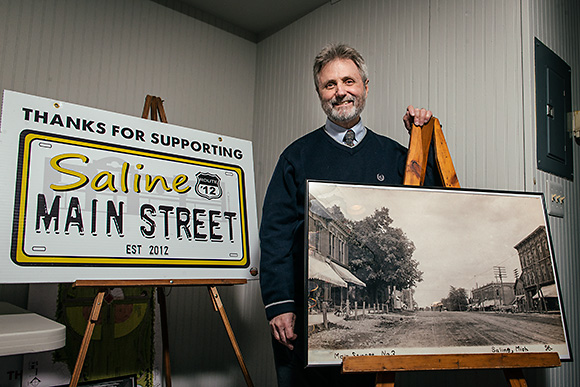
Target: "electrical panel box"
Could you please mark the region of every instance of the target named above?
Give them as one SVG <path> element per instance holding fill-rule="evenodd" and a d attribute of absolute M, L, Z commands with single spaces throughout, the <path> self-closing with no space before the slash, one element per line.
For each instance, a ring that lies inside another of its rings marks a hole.
<path fill-rule="evenodd" d="M 568 123 L 571 112 L 571 68 L 567 63 L 536 38 L 535 43 L 535 62 L 537 133 L 537 167 L 541 170 L 573 181 L 573 174 L 572 133 Z"/>

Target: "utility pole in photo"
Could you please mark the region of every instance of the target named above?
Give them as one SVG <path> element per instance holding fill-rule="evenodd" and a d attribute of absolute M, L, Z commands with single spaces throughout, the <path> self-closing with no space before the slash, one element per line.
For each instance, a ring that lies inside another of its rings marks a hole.
<path fill-rule="evenodd" d="M 505 306 L 505 300 L 503 284 L 503 280 L 506 276 L 506 271 L 505 267 L 501 266 L 494 266 L 494 273 L 497 279 L 498 277 L 500 281 L 501 293 L 501 297 L 500 304 L 501 306 Z"/>

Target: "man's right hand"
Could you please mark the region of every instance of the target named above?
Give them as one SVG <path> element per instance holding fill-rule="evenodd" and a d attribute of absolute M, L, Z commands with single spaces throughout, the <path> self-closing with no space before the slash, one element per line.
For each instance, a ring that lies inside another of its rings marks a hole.
<path fill-rule="evenodd" d="M 406 129 L 410 132 L 413 124 L 417 126 L 422 126 L 426 124 L 430 120 L 432 116 L 432 112 L 430 110 L 419 108 L 414 108 L 411 104 L 407 108 L 406 114 L 404 115 L 403 120 Z"/>
<path fill-rule="evenodd" d="M 270 320 L 269 324 L 271 329 L 272 334 L 277 341 L 291 350 L 293 350 L 294 346 L 292 343 L 298 337 L 294 332 L 294 328 L 296 316 L 293 312 L 288 312 L 280 315 L 276 316 Z"/>

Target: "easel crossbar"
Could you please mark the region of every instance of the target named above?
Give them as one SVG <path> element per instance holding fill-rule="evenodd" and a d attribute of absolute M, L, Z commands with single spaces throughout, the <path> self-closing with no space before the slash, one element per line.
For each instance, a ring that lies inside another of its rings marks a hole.
<path fill-rule="evenodd" d="M 344 357 L 342 371 L 346 373 L 377 372 L 404 371 L 433 370 L 457 370 L 526 368 L 556 367 L 561 365 L 559 355 L 553 351 L 549 353 L 528 353 L 516 354 L 512 353 L 500 354 L 453 354 L 431 355 L 410 355 L 376 356 Z"/>
<path fill-rule="evenodd" d="M 247 284 L 247 279 L 154 279 L 152 280 L 78 280 L 73 283 L 73 287 L 118 287 L 141 286 L 163 287 L 168 286 L 207 286 L 232 285 Z"/>

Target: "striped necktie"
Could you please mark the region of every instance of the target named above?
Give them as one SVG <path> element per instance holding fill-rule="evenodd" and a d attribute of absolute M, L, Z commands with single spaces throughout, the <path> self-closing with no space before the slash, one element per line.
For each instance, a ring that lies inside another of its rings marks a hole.
<path fill-rule="evenodd" d="M 355 134 L 353 130 L 352 129 L 348 129 L 343 139 L 343 142 L 350 147 L 353 147 L 354 143 Z"/>

